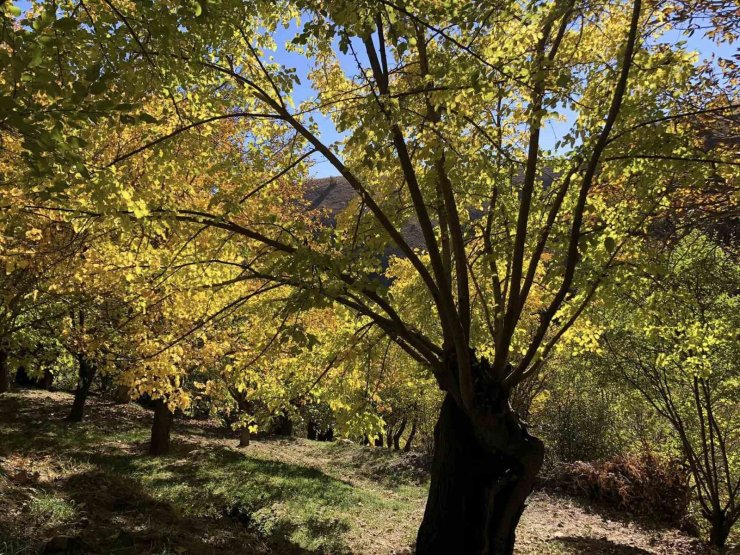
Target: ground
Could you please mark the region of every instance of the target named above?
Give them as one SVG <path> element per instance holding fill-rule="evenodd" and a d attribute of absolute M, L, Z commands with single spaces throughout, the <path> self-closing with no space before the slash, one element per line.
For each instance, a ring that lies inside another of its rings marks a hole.
<path fill-rule="evenodd" d="M 342 441 L 329 443 L 297 439 L 254 440 L 247 449 L 235 449 L 236 441 L 209 421 L 176 420 L 171 456 L 155 459 L 146 454 L 151 414 L 137 404 L 117 405 L 94 397 L 90 400 L 85 423 L 74 424 L 64 421 L 72 396 L 60 392 L 21 391 L 0 396 L 0 555 L 34 553 L 51 543 L 80 543 L 85 553 L 158 554 L 263 553 L 343 553 L 376 554 L 409 553 L 423 511 L 428 477 L 411 456 Z M 699 542 L 675 530 L 648 526 L 569 498 L 537 491 L 532 497 L 519 525 L 517 555 L 582 554 L 703 554 Z"/>

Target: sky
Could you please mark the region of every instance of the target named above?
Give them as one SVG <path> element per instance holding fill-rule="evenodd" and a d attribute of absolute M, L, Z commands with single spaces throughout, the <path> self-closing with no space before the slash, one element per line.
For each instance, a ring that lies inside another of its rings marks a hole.
<path fill-rule="evenodd" d="M 698 63 L 717 58 L 729 58 L 738 54 L 737 44 L 733 45 L 723 44 L 719 46 L 712 41 L 703 37 L 698 33 L 691 37 L 687 37 L 677 32 L 672 32 L 664 36 L 663 41 L 685 41 L 687 51 L 696 51 L 699 55 Z M 315 93 L 307 77 L 310 68 L 304 57 L 279 49 L 274 55 L 276 61 L 295 67 L 301 83 L 295 90 L 294 98 L 296 105 L 300 102 L 314 97 Z M 566 122 L 548 121 L 541 133 L 541 144 L 543 149 L 552 150 L 557 142 L 570 128 L 575 115 L 571 112 L 565 111 Z M 322 139 L 326 142 L 332 142 L 342 140 L 342 135 L 338 133 L 330 119 L 317 114 L 314 118 L 318 123 Z M 326 177 L 338 175 L 336 169 L 329 163 L 317 156 L 312 171 L 313 177 Z M 352 74 L 356 72 L 356 64 L 349 57 L 340 55 L 340 63 L 345 70 Z M 279 44 L 289 40 L 295 33 L 295 29 L 281 30 L 276 39 Z"/>
<path fill-rule="evenodd" d="M 283 45 L 297 33 L 297 27 L 292 26 L 287 29 L 280 28 L 275 37 L 278 47 L 276 51 L 271 53 L 275 61 L 285 66 L 295 68 L 301 84 L 295 87 L 293 98 L 296 105 L 303 101 L 314 98 L 317 92 L 312 88 L 308 75 L 310 70 L 309 63 L 303 56 L 287 51 Z M 699 54 L 699 63 L 720 57 L 729 58 L 738 55 L 738 44 L 724 44 L 718 46 L 698 33 L 691 37 L 682 36 L 678 31 L 672 31 L 663 36 L 662 42 L 686 40 L 686 48 Z M 547 122 L 541 133 L 542 148 L 551 150 L 559 139 L 570 129 L 574 114 L 565 112 L 566 122 Z M 330 119 L 317 113 L 314 118 L 319 127 L 321 138 L 325 143 L 333 143 L 342 139 L 342 134 L 338 133 Z M 313 177 L 324 177 L 337 175 L 337 169 L 317 155 L 312 170 Z M 350 74 L 355 74 L 357 70 L 355 61 L 351 56 L 339 54 L 339 60 L 344 70 Z M 29 0 L 16 0 L 15 5 L 26 11 L 30 6 Z M 361 58 L 361 63 L 367 61 Z"/>

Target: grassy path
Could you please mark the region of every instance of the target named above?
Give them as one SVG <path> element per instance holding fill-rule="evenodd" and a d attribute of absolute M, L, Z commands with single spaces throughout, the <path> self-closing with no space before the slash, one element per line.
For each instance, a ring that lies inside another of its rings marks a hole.
<path fill-rule="evenodd" d="M 427 477 L 406 457 L 381 449 L 362 447 L 346 442 L 323 443 L 299 439 L 256 440 L 245 450 L 234 449 L 235 441 L 207 422 L 177 421 L 172 455 L 155 460 L 145 454 L 150 414 L 135 404 L 120 406 L 92 398 L 85 423 L 73 425 L 64 420 L 72 398 L 64 393 L 24 391 L 0 397 L 0 555 L 34 553 L 53 536 L 79 537 L 87 553 L 155 554 L 264 553 L 351 553 L 374 554 L 408 553 L 424 509 Z M 522 518 L 517 553 L 522 555 L 547 554 L 700 554 L 699 544 L 674 530 L 649 529 L 614 515 L 595 512 L 579 502 L 537 492 Z"/>

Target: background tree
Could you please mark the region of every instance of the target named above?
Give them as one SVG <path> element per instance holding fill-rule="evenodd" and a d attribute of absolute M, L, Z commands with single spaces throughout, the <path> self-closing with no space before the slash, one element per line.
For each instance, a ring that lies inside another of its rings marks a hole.
<path fill-rule="evenodd" d="M 740 278 L 737 261 L 704 236 L 694 232 L 662 256 L 660 280 L 649 274 L 641 283 L 636 282 L 628 301 L 633 310 L 620 315 L 625 327 L 607 335 L 608 354 L 615 360 L 622 374 L 647 400 L 657 413 L 669 423 L 690 469 L 702 516 L 710 525 L 709 539 L 712 545 L 722 547 L 739 516 L 740 468 L 737 416 L 740 405 L 738 394 L 739 375 L 737 362 L 740 352 L 737 288 Z"/>

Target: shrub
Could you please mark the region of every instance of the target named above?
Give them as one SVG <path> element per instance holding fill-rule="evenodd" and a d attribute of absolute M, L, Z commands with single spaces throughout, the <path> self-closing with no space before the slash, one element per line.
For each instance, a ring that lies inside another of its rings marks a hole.
<path fill-rule="evenodd" d="M 640 456 L 630 456 L 620 455 L 606 460 L 595 462 L 584 462 L 580 461 L 562 464 L 556 482 L 557 487 L 577 495 L 582 495 L 594 500 L 618 506 L 622 509 L 634 513 L 653 517 L 664 522 L 683 524 L 688 513 L 691 495 L 688 471 L 680 463 L 661 458 L 651 453 L 647 453 Z"/>

